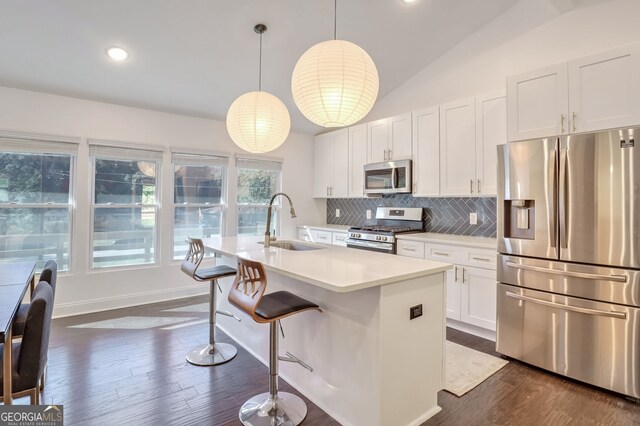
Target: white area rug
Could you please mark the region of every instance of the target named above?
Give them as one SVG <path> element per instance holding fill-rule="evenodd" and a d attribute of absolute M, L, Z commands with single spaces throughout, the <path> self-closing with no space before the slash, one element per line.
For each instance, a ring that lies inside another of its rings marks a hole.
<path fill-rule="evenodd" d="M 508 361 L 481 352 L 447 341 L 445 342 L 446 380 L 445 389 L 456 396 L 460 397 L 477 386 L 492 375 L 508 364 Z"/>

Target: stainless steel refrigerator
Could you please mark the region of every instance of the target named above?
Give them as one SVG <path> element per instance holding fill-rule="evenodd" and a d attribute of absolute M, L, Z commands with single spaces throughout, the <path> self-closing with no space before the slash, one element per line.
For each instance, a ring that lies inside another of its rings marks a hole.
<path fill-rule="evenodd" d="M 640 398 L 640 140 L 634 142 L 634 135 L 640 135 L 640 127 L 590 134 L 566 136 L 512 143 L 498 147 L 498 249 L 497 352 L 563 375 L 636 398 Z"/>

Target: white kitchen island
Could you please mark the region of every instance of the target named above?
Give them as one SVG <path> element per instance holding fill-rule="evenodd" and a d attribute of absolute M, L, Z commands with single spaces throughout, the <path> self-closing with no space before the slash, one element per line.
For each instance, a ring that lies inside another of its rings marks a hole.
<path fill-rule="evenodd" d="M 319 304 L 324 312 L 307 312 L 282 320 L 285 338 L 280 340 L 280 353 L 290 352 L 312 367 L 312 372 L 296 364 L 280 362 L 280 376 L 335 419 L 344 425 L 363 426 L 387 425 L 391 426 L 418 425 L 438 412 L 437 392 L 443 388 L 445 324 L 445 273 L 452 265 L 443 263 L 328 245 L 303 243 L 321 248 L 313 251 L 294 251 L 273 247 L 263 248 L 260 237 L 227 237 L 204 239 L 205 247 L 223 256 L 217 262 L 236 267 L 236 256 L 264 263 L 268 276 L 267 292 L 286 290 Z M 231 311 L 243 319 L 240 323 L 230 317 L 218 316 L 218 326 L 242 346 L 266 364 L 268 359 L 268 326 L 256 323 L 229 304 L 226 297 L 220 297 L 218 308 Z M 410 308 L 421 304 L 423 315 L 410 321 Z M 220 280 L 226 294 L 234 278 Z M 268 390 L 257 388 L 256 394 Z"/>

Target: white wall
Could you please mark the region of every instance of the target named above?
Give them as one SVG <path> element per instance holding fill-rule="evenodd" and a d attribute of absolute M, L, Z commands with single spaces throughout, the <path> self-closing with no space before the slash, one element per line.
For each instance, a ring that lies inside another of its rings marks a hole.
<path fill-rule="evenodd" d="M 59 316 L 145 303 L 209 291 L 206 284 L 196 284 L 179 270 L 179 262 L 172 261 L 172 213 L 169 207 L 172 199 L 172 179 L 169 146 L 233 153 L 241 151 L 229 139 L 224 122 L 177 115 L 10 88 L 0 87 L 0 130 L 78 137 L 81 141 L 78 154 L 75 223 L 72 244 L 72 272 L 60 276 L 56 297 L 55 315 Z M 89 271 L 90 187 L 90 168 L 86 138 L 158 145 L 166 147 L 163 164 L 162 197 L 165 207 L 161 208 L 158 228 L 160 233 L 159 246 L 161 261 L 157 266 L 115 270 Z M 296 236 L 295 224 L 325 223 L 326 203 L 311 198 L 313 153 L 312 136 L 292 133 L 283 146 L 267 155 L 284 159 L 282 189 L 293 198 L 298 219 L 290 219 L 287 214 L 282 214 L 281 227 L 283 236 Z M 227 235 L 234 235 L 236 219 L 233 208 L 228 208 L 226 224 Z M 229 197 L 230 205 L 235 197 L 235 171 L 229 167 Z"/>
<path fill-rule="evenodd" d="M 562 62 L 640 40 L 640 26 L 637 21 L 640 14 L 640 0 L 618 0 L 576 9 L 560 15 L 549 0 L 522 0 L 506 12 L 459 44 L 378 102 L 365 120 L 369 121 L 499 89 L 506 87 L 506 76 Z M 425 39 L 424 44 L 439 42 Z"/>

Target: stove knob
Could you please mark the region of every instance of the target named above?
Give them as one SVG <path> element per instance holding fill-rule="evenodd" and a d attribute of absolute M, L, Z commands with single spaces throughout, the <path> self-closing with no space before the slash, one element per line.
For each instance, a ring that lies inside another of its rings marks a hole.
<path fill-rule="evenodd" d="M 383 242 L 384 241 L 387 241 L 387 237 L 386 236 L 381 238 Z"/>

